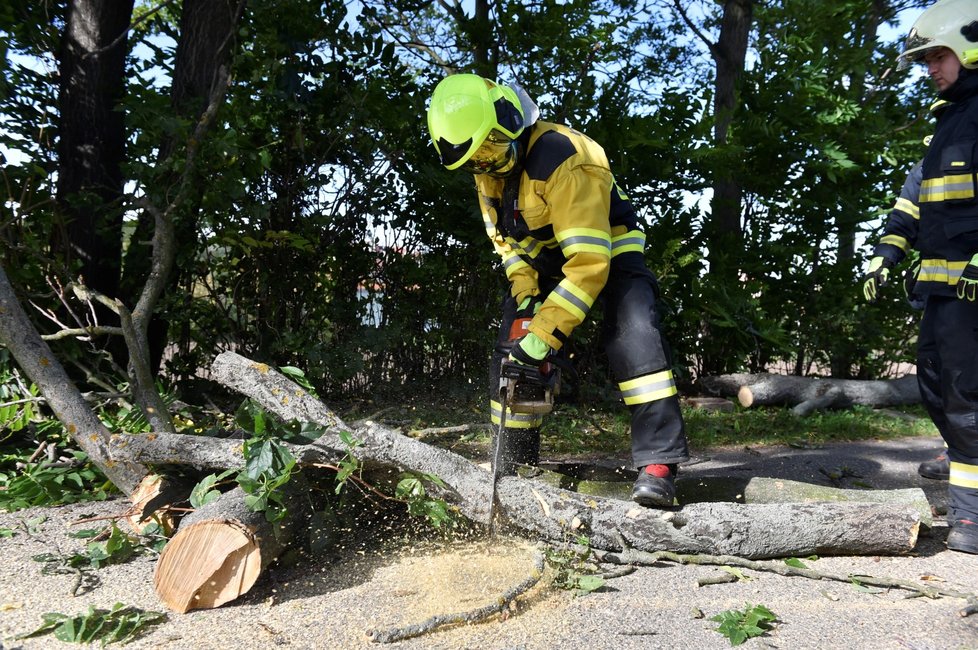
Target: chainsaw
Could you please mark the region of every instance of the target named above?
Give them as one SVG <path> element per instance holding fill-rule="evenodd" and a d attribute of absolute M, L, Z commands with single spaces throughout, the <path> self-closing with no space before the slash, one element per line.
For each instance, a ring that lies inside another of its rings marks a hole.
<path fill-rule="evenodd" d="M 505 443 L 507 415 L 511 413 L 542 415 L 552 412 L 555 396 L 559 395 L 560 383 L 560 369 L 548 358 L 538 368 L 516 363 L 504 358 L 500 368 L 499 384 L 500 420 L 491 460 L 492 476 L 492 489 L 489 507 L 489 527 L 490 535 L 494 534 L 497 487 L 505 461 L 503 454 L 507 447 Z M 510 343 L 513 343 L 526 333 L 530 318 L 524 318 L 515 320 L 510 331 Z"/>

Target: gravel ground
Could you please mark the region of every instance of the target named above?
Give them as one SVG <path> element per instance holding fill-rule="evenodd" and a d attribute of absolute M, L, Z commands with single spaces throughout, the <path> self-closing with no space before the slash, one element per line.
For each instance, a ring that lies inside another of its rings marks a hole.
<path fill-rule="evenodd" d="M 520 600 L 519 609 L 502 621 L 499 616 L 481 624 L 456 627 L 389 645 L 393 648 L 547 649 L 556 647 L 621 648 L 729 648 L 709 618 L 722 611 L 762 603 L 778 615 L 779 622 L 769 634 L 749 641 L 742 647 L 917 649 L 978 648 L 978 616 L 959 617 L 962 599 L 909 598 L 901 589 L 868 594 L 847 583 L 807 580 L 745 570 L 750 580 L 697 588 L 697 578 L 720 573 L 719 568 L 666 566 L 640 569 L 627 576 L 610 580 L 605 590 L 580 597 L 547 587 L 545 581 Z M 134 648 L 202 649 L 211 648 L 376 648 L 365 632 L 416 623 L 434 615 L 473 609 L 490 602 L 530 573 L 535 549 L 523 540 L 499 541 L 492 547 L 483 540 L 468 539 L 437 547 L 429 543 L 402 547 L 395 553 L 355 550 L 288 567 L 272 567 L 251 592 L 237 602 L 215 610 L 168 615 L 168 620 L 128 646 Z M 0 528 L 16 528 L 17 534 L 0 542 L 0 649 L 73 647 L 48 637 L 16 641 L 13 637 L 37 628 L 42 612 L 81 613 L 90 605 L 106 609 L 117 602 L 150 610 L 163 610 L 152 586 L 154 560 L 147 556 L 99 570 L 100 585 L 84 595 L 71 597 L 72 575 L 44 575 L 32 556 L 52 552 L 69 553 L 82 547 L 84 541 L 66 537 L 73 520 L 119 512 L 125 504 L 119 501 L 0 513 Z M 944 485 L 916 477 L 916 464 L 937 452 L 939 441 L 924 439 L 852 444 L 802 450 L 785 447 L 708 450 L 682 471 L 686 481 L 718 476 L 760 475 L 823 483 L 856 481 L 876 488 L 923 487 L 937 510 L 943 508 Z M 863 574 L 932 584 L 978 594 L 978 557 L 945 550 L 946 528 L 938 516 L 938 525 L 921 539 L 913 557 L 826 557 L 808 564 L 823 573 Z"/>

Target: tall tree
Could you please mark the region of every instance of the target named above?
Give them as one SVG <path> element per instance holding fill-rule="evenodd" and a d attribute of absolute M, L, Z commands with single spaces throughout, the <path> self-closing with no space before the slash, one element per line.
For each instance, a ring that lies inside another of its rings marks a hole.
<path fill-rule="evenodd" d="M 72 0 L 69 5 L 59 58 L 60 93 L 58 118 L 58 178 L 56 199 L 62 227 L 55 232 L 55 246 L 71 263 L 78 261 L 80 274 L 88 286 L 111 298 L 118 295 L 121 265 L 123 212 L 120 203 L 123 190 L 122 164 L 125 157 L 125 133 L 124 114 L 120 105 L 125 91 L 127 40 L 134 0 Z"/>
<path fill-rule="evenodd" d="M 753 19 L 754 0 L 723 0 L 721 11 L 719 33 L 715 40 L 709 35 L 690 17 L 688 7 L 679 0 L 673 0 L 676 10 L 690 29 L 706 46 L 715 65 L 713 92 L 714 147 L 723 152 L 736 143 L 731 140 L 730 131 L 738 106 L 738 86 L 744 72 Z M 743 247 L 742 212 L 743 191 L 740 165 L 736 163 L 734 155 L 717 156 L 718 163 L 713 168 L 713 195 L 711 201 L 711 216 L 707 228 L 707 242 L 711 273 L 720 275 L 735 274 L 740 270 L 737 260 Z"/>

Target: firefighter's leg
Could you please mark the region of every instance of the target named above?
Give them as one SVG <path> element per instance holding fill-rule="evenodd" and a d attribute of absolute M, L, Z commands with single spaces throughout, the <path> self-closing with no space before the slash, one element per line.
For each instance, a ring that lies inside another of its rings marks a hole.
<path fill-rule="evenodd" d="M 539 461 L 541 415 L 507 412 L 506 419 L 506 427 L 501 440 L 501 461 L 500 472 L 505 475 L 514 474 L 517 464 L 536 465 Z M 502 361 L 508 356 L 510 350 L 509 331 L 515 317 L 516 309 L 515 301 L 507 292 L 503 299 L 501 325 L 490 362 L 489 372 L 490 415 L 493 428 L 493 438 L 491 442 L 490 453 L 496 448 L 498 431 L 502 410 L 499 389 L 500 369 Z"/>
<path fill-rule="evenodd" d="M 657 291 L 656 281 L 639 253 L 624 253 L 613 258 L 611 274 L 603 294 L 605 305 L 604 335 L 612 372 L 631 415 L 632 459 L 636 469 L 667 466 L 674 478 L 677 464 L 688 459 L 688 449 L 678 395 L 672 373 L 668 349 L 659 329 L 656 307 Z"/>
<path fill-rule="evenodd" d="M 928 302 L 921 322 L 918 340 L 917 363 L 917 377 L 923 405 L 944 439 L 949 426 L 944 410 L 944 405 L 941 393 L 941 358 L 936 331 L 937 314 L 943 307 L 946 298 L 932 297 Z M 945 449 L 933 459 L 921 463 L 917 472 L 922 476 L 936 480 L 949 480 L 949 460 Z"/>
<path fill-rule="evenodd" d="M 944 418 L 941 431 L 948 448 L 947 452 L 950 462 L 948 522 L 951 527 L 948 542 L 949 548 L 978 554 L 978 304 L 954 298 L 931 298 L 927 301 L 934 304 L 932 313 L 925 312 L 925 317 L 932 316 L 933 335 L 940 358 L 940 394 Z"/>

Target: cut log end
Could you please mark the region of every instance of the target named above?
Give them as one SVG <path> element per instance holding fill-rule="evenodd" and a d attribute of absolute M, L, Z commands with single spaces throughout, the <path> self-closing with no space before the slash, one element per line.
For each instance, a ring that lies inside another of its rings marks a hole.
<path fill-rule="evenodd" d="M 738 391 L 737 396 L 739 403 L 746 408 L 750 407 L 754 401 L 754 396 L 750 386 L 742 386 Z"/>
<path fill-rule="evenodd" d="M 154 576 L 154 583 L 157 593 L 169 609 L 181 613 L 196 609 L 214 608 L 231 601 L 245 593 L 253 586 L 261 571 L 262 563 L 260 545 L 252 533 L 238 522 L 225 520 L 209 520 L 181 528 L 164 549 L 159 559 Z"/>

